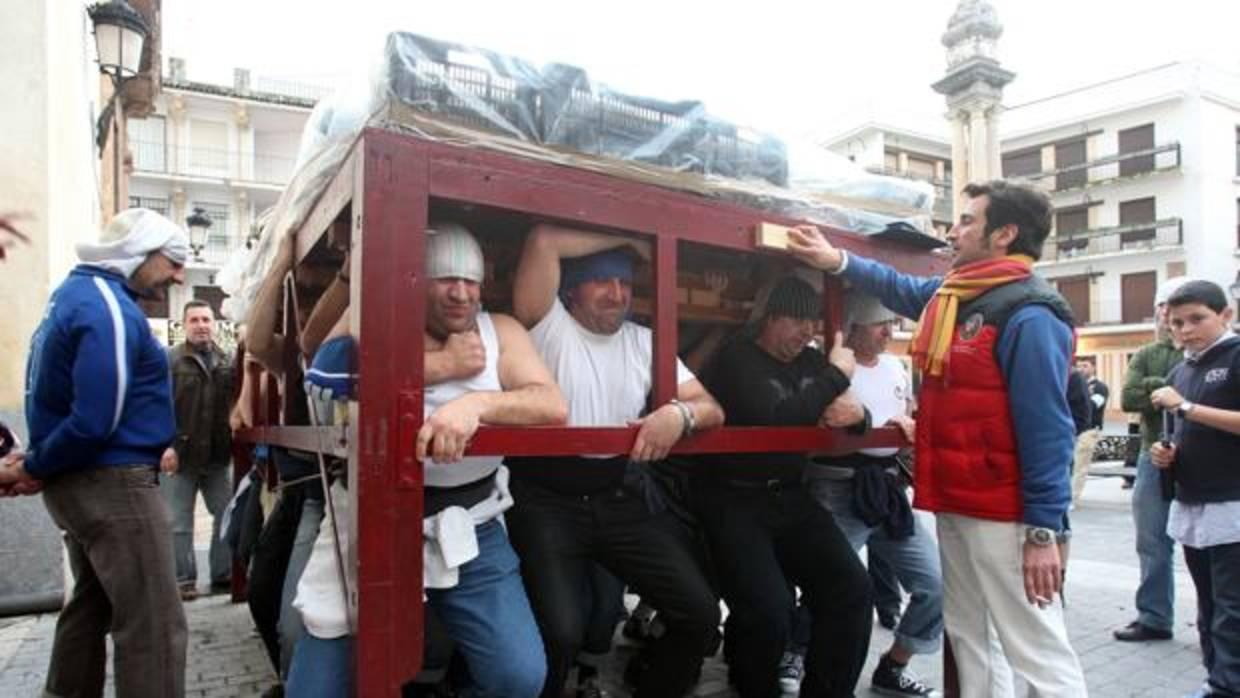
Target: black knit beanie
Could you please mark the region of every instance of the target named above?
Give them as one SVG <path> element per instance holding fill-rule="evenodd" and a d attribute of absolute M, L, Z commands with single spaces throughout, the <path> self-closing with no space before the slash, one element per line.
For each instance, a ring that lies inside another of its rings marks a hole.
<path fill-rule="evenodd" d="M 765 315 L 769 317 L 780 316 L 798 319 L 819 319 L 822 315 L 821 295 L 808 282 L 796 276 L 789 275 L 780 279 L 770 292 L 766 307 Z"/>

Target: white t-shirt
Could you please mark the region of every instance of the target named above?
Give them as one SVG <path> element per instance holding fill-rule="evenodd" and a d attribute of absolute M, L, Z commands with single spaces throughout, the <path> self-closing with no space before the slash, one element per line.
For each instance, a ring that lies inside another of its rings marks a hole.
<path fill-rule="evenodd" d="M 501 391 L 498 373 L 499 341 L 490 313 L 480 312 L 477 316 L 477 329 L 486 354 L 485 368 L 478 374 L 463 380 L 454 380 L 426 386 L 424 400 L 424 419 L 429 418 L 436 409 L 467 393 L 483 391 Z M 502 461 L 502 456 L 469 456 L 456 463 L 441 464 L 428 457 L 425 461 L 425 485 L 435 487 L 453 487 L 478 481 L 496 471 Z"/>
<path fill-rule="evenodd" d="M 594 334 L 580 325 L 557 298 L 548 312 L 530 331 L 531 338 L 568 401 L 568 426 L 623 426 L 642 415 L 652 384 L 652 332 L 647 328 L 626 320 L 615 334 L 607 335 Z M 677 357 L 677 385 L 696 379 L 694 375 Z"/>
<path fill-rule="evenodd" d="M 858 362 L 851 380 L 851 388 L 861 402 L 870 412 L 873 426 L 882 426 L 894 417 L 907 414 L 911 392 L 911 382 L 908 374 L 900 360 L 893 355 L 884 353 L 879 355 L 877 364 L 871 367 L 865 366 Z M 897 453 L 899 448 L 866 448 L 859 452 L 876 457 L 887 457 Z"/>

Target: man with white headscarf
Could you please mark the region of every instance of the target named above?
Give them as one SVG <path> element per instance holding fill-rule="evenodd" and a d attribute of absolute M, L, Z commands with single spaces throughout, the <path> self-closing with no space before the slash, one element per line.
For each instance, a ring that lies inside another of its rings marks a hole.
<path fill-rule="evenodd" d="M 116 694 L 121 696 L 170 698 L 184 695 L 186 623 L 173 572 L 172 543 L 157 478 L 159 459 L 175 434 L 167 358 L 135 299 L 161 295 L 170 284 L 183 282 L 183 268 L 189 249 L 187 234 L 179 226 L 149 210 L 129 209 L 112 218 L 99 243 L 78 245 L 81 262 L 53 294 L 31 344 L 27 373 L 26 412 L 30 435 L 30 450 L 8 456 L 0 464 L 0 487 L 42 485 L 46 508 L 63 531 L 76 586 L 58 619 L 45 696 L 102 696 L 106 672 L 105 635 L 112 634 Z"/>

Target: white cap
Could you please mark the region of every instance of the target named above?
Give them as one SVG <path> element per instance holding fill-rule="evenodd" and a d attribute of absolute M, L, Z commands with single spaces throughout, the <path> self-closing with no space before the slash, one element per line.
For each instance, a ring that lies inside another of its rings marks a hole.
<path fill-rule="evenodd" d="M 898 318 L 897 314 L 891 311 L 881 304 L 877 297 L 865 293 L 853 288 L 846 299 L 845 314 L 846 328 L 855 325 L 867 325 L 892 321 Z"/>
<path fill-rule="evenodd" d="M 484 277 L 483 254 L 478 243 L 472 234 L 463 226 L 455 222 L 441 221 L 432 223 L 427 230 L 426 266 L 428 278 L 460 278 L 481 283 Z"/>
<path fill-rule="evenodd" d="M 1155 296 L 1154 302 L 1156 307 L 1164 304 L 1168 301 L 1172 294 L 1185 284 L 1193 279 L 1186 276 L 1181 276 L 1168 279 L 1158 286 Z"/>

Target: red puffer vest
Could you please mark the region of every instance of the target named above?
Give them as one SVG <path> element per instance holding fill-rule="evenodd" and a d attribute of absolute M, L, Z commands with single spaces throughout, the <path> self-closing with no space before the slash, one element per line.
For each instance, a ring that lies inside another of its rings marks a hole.
<path fill-rule="evenodd" d="M 1045 305 L 1071 326 L 1073 320 L 1067 303 L 1046 281 L 1036 277 L 998 287 L 967 303 L 959 309 L 947 366 L 942 377 L 924 378 L 919 395 L 916 441 L 915 507 L 929 511 L 953 513 L 997 521 L 1019 521 L 1023 513 L 1020 464 L 1011 419 L 1007 389 L 995 352 L 999 337 L 1012 313 L 1033 302 Z"/>

